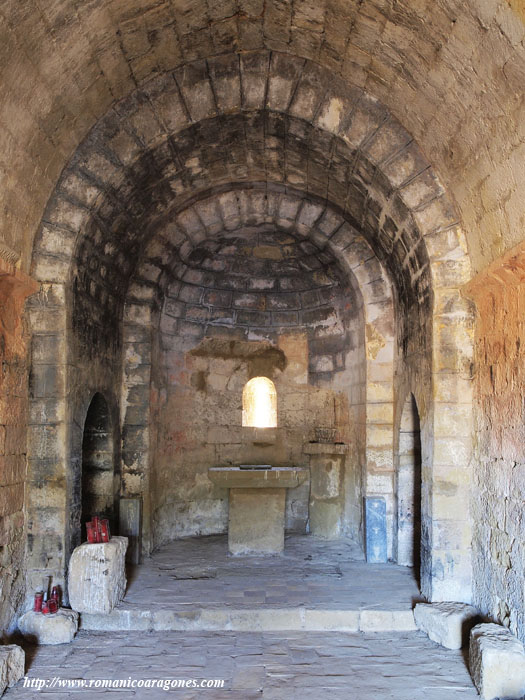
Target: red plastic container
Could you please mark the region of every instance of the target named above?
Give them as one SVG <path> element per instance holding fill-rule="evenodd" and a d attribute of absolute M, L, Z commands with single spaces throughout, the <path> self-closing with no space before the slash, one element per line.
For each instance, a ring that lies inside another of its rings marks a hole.
<path fill-rule="evenodd" d="M 97 542 L 97 538 L 96 531 L 92 522 L 86 522 L 86 526 L 87 538 L 88 543 L 95 543 Z"/>
<path fill-rule="evenodd" d="M 102 519 L 100 525 L 102 542 L 109 542 L 111 537 L 110 531 L 109 520 L 107 519 Z"/>
<path fill-rule="evenodd" d="M 57 603 L 60 608 L 60 587 L 58 586 L 53 586 L 51 595 L 51 599 L 56 600 Z"/>
<path fill-rule="evenodd" d="M 95 542 L 99 543 L 102 542 L 101 526 L 100 517 L 98 516 L 93 516 L 92 520 L 94 531 L 95 529 L 95 538 L 96 536 Z"/>
<path fill-rule="evenodd" d="M 34 602 L 34 609 L 33 607 L 34 612 L 42 612 L 43 602 L 44 593 L 39 591 L 35 593 Z"/>

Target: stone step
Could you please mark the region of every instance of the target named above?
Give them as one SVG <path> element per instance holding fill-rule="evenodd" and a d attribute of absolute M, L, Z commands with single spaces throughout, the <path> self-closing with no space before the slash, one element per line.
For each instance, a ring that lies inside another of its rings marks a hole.
<path fill-rule="evenodd" d="M 86 630 L 111 631 L 243 631 L 248 632 L 307 631 L 360 632 L 400 632 L 417 631 L 412 610 L 338 610 L 310 609 L 303 607 L 294 608 L 240 609 L 227 608 L 217 609 L 202 608 L 185 611 L 161 609 L 152 610 L 116 608 L 108 615 L 81 613 L 81 628 Z"/>

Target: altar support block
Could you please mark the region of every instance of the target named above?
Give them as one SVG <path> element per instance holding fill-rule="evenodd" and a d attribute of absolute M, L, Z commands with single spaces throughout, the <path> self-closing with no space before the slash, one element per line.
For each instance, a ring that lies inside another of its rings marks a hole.
<path fill-rule="evenodd" d="M 273 467 L 269 465 L 244 465 L 240 467 L 213 467 L 208 470 L 208 476 L 213 483 L 229 489 L 229 509 L 228 544 L 230 553 L 242 555 L 259 554 L 280 554 L 284 548 L 284 536 L 286 493 L 286 488 L 294 488 L 303 483 L 308 475 L 308 470 L 301 467 Z"/>
<path fill-rule="evenodd" d="M 125 557 L 128 541 L 126 537 L 117 536 L 105 543 L 83 544 L 75 549 L 71 557 L 69 567 L 68 588 L 70 605 L 75 611 L 88 613 L 109 614 L 117 604 L 124 597 L 126 586 L 125 563 Z"/>
<path fill-rule="evenodd" d="M 230 489 L 229 508 L 228 542 L 230 554 L 274 554 L 281 553 L 284 549 L 285 502 L 286 495 L 285 489 L 271 488 L 264 489 L 236 488 Z"/>

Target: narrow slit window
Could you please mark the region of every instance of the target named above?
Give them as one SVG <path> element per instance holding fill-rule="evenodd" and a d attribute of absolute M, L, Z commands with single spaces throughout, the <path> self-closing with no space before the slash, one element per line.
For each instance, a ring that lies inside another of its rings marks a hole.
<path fill-rule="evenodd" d="M 242 403 L 243 410 L 242 415 L 242 425 L 246 427 L 268 428 L 277 426 L 277 402 L 276 391 L 274 383 L 266 377 L 255 377 L 246 383 L 243 390 Z"/>

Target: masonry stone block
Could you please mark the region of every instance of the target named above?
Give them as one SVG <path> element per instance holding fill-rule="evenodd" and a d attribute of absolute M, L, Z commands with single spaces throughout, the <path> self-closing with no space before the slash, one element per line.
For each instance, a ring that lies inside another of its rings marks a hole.
<path fill-rule="evenodd" d="M 76 548 L 71 556 L 69 566 L 68 589 L 71 607 L 78 612 L 97 613 L 108 614 L 124 596 L 126 585 L 125 562 L 125 554 L 128 542 L 127 537 L 111 537 L 110 543 L 84 544 Z"/>
<path fill-rule="evenodd" d="M 461 649 L 468 641 L 470 629 L 479 622 L 479 611 L 474 607 L 467 604 L 450 602 L 440 602 L 432 604 L 418 603 L 413 611 L 417 627 L 428 635 L 430 639 L 449 649 Z"/>
<path fill-rule="evenodd" d="M 483 700 L 521 700 L 525 695 L 525 650 L 523 644 L 507 629 L 499 625 L 491 623 L 476 625 L 471 631 L 470 638 L 469 669 L 474 682 Z"/>
<path fill-rule="evenodd" d="M 269 56 L 265 52 L 258 54 L 241 54 L 241 75 L 243 106 L 246 109 L 258 109 L 262 107 L 264 103 L 269 62 Z"/>
<path fill-rule="evenodd" d="M 262 489 L 236 488 L 230 490 L 228 537 L 229 550 L 233 554 L 246 554 L 261 553 L 274 554 L 282 552 L 284 548 L 285 489 Z"/>
<path fill-rule="evenodd" d="M 238 59 L 237 56 L 218 56 L 209 62 L 210 73 L 213 83 L 213 87 L 219 110 L 224 111 L 229 111 L 240 108 L 241 102 L 241 90 Z"/>
<path fill-rule="evenodd" d="M 61 608 L 57 613 L 45 615 L 44 614 L 31 611 L 26 612 L 18 621 L 18 626 L 21 632 L 28 641 L 41 645 L 54 645 L 58 644 L 69 643 L 73 640 L 78 628 L 78 613 L 73 610 Z"/>
<path fill-rule="evenodd" d="M 22 648 L 16 645 L 0 645 L 0 697 L 6 689 L 14 686 L 20 679 L 24 677 L 25 671 L 25 653 Z"/>

